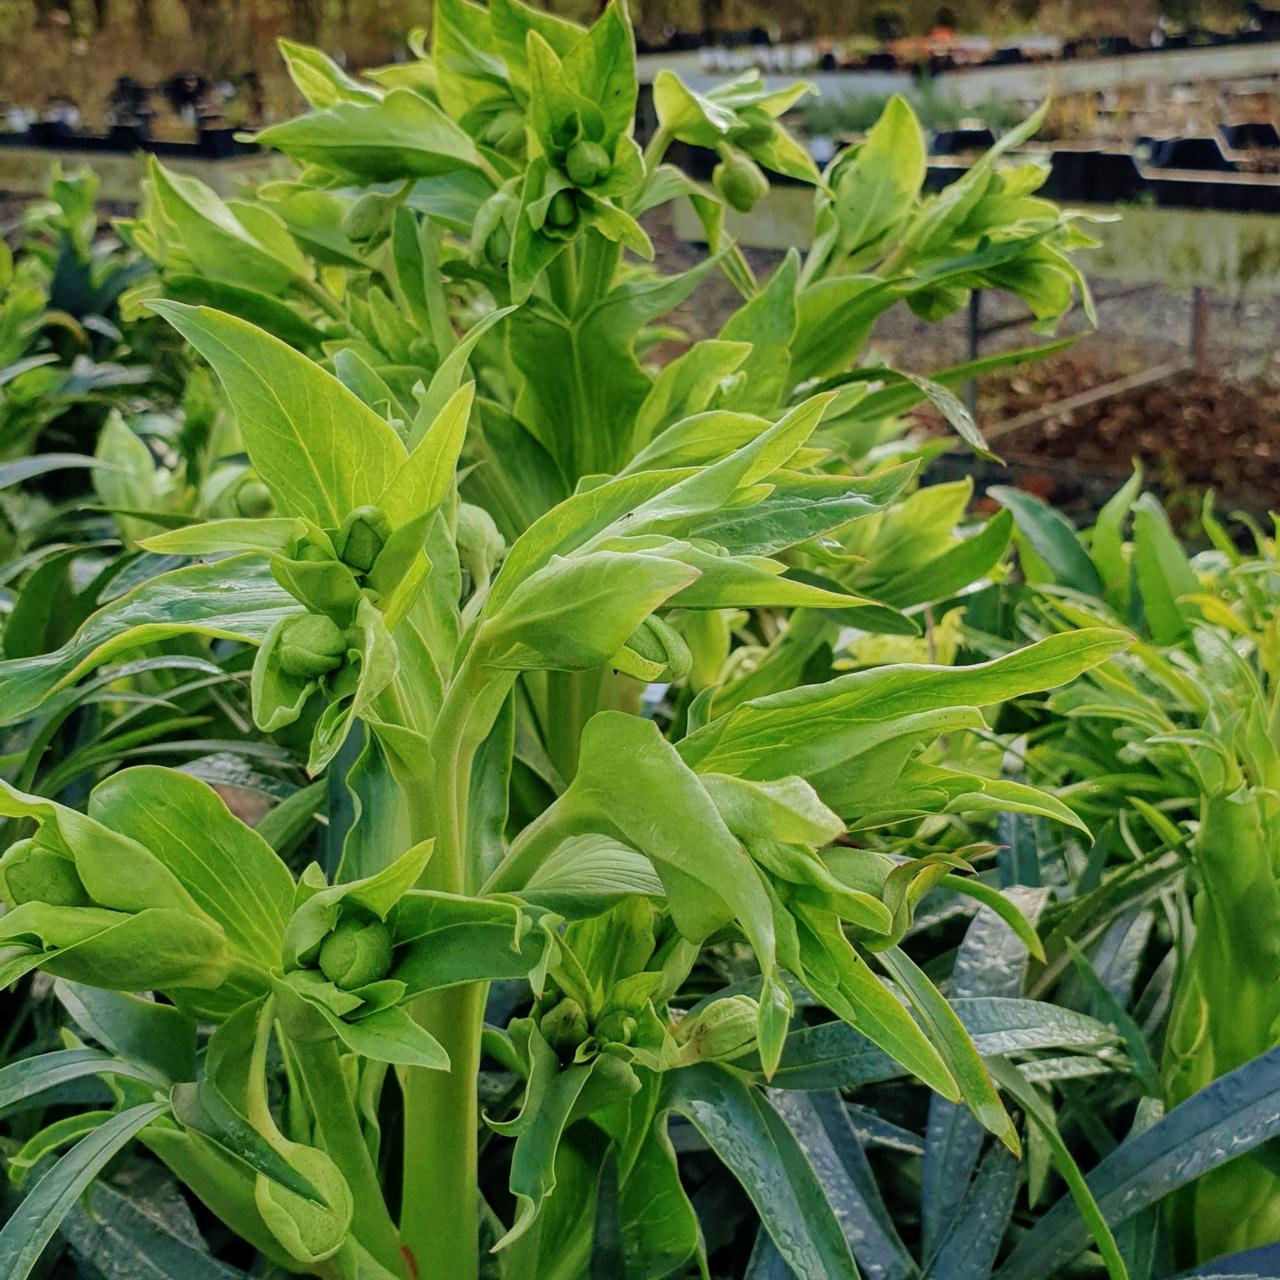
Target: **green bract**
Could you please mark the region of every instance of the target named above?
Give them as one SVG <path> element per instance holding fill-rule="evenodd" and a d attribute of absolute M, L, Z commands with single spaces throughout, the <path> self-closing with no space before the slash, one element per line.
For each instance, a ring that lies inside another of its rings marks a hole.
<path fill-rule="evenodd" d="M 920 450 L 891 446 L 894 417 L 927 400 L 978 451 L 983 438 L 953 392 L 964 367 L 930 378 L 859 364 L 878 316 L 901 300 L 929 317 L 961 306 L 970 289 L 1008 286 L 1050 320 L 1070 304 L 1080 237 L 1067 216 L 1030 194 L 1044 174 L 985 161 L 940 196 L 924 196 L 919 125 L 899 101 L 866 144 L 820 175 L 779 120 L 805 89 L 771 93 L 753 76 L 698 96 L 664 72 L 654 86 L 659 127 L 643 154 L 633 138 L 637 91 L 630 21 L 616 2 L 587 30 L 512 0 L 439 0 L 430 54 L 359 83 L 318 52 L 286 45 L 290 70 L 313 109 L 260 135 L 299 164 L 296 173 L 235 201 L 153 165 L 143 214 L 121 230 L 158 265 L 159 281 L 136 292 L 213 368 L 252 468 L 228 480 L 227 500 L 143 531 L 133 573 L 100 592 L 55 645 L 0 660 L 0 714 L 36 739 L 92 682 L 121 680 L 119 658 L 203 661 L 249 690 L 239 747 L 320 779 L 246 826 L 193 776 L 152 768 L 114 773 L 89 793 L 88 813 L 6 787 L 0 813 L 26 823 L 3 862 L 10 912 L 0 920 L 0 970 L 9 980 L 40 966 L 102 999 L 150 988 L 188 1015 L 181 1070 L 147 1071 L 140 1139 L 211 1212 L 277 1268 L 346 1280 L 476 1280 L 482 1270 L 508 1279 L 706 1272 L 706 1245 L 665 1127 L 673 1111 L 690 1118 L 740 1180 L 786 1265 L 799 1276 L 855 1276 L 852 1247 L 777 1099 L 812 1033 L 843 1036 L 883 1072 L 922 1081 L 1010 1152 L 1022 1143 L 998 1074 L 926 970 L 904 951 L 927 893 L 978 898 L 1040 953 L 1020 908 L 974 874 L 991 814 L 1020 812 L 1082 830 L 1071 807 L 1000 772 L 998 754 L 960 747 L 992 732 L 1000 705 L 1073 681 L 1131 643 L 1119 626 L 1082 626 L 983 661 L 960 649 L 955 615 L 970 587 L 1001 577 L 1012 519 L 970 520 L 968 485 L 919 487 Z M 758 281 L 723 229 L 724 211 L 764 196 L 762 170 L 815 185 L 815 248 Z M 675 276 L 656 271 L 642 217 L 674 199 L 691 201 L 711 246 L 705 261 Z M 671 314 L 717 268 L 742 294 L 720 332 L 660 360 Z M 727 156 L 711 189 L 662 162 L 675 138 Z M 103 1070 L 137 1077 L 135 1041 Z M 746 1117 L 739 1144 L 716 1117 Z M 893 646 L 913 661 L 876 665 Z"/>

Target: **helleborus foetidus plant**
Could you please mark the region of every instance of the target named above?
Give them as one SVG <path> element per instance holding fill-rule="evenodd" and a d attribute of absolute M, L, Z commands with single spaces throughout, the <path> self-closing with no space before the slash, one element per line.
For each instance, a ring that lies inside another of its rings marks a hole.
<path fill-rule="evenodd" d="M 1046 616 L 1058 627 L 1105 624 L 1132 626 L 1136 640 L 1129 654 L 1049 701 L 1059 718 L 1030 755 L 1036 769 L 1082 799 L 1081 810 L 1098 834 L 1098 854 L 1127 864 L 1137 855 L 1147 864 L 1148 886 L 1183 887 L 1186 898 L 1176 926 L 1171 1005 L 1157 1083 L 1166 1105 L 1177 1106 L 1216 1079 L 1251 1062 L 1280 1044 L 1280 808 L 1280 710 L 1277 605 L 1280 593 L 1274 538 L 1255 528 L 1253 554 L 1242 552 L 1206 503 L 1201 522 L 1213 545 L 1193 558 L 1180 545 L 1159 502 L 1136 473 L 1101 512 L 1085 544 L 1062 518 L 1027 495 L 1002 493 L 1019 520 L 1026 577 L 1034 589 L 1049 592 L 1028 615 L 1028 631 L 1041 634 Z M 1280 1228 L 1280 1184 L 1268 1164 L 1245 1155 L 1206 1175 L 1170 1199 L 1168 1223 L 1175 1250 L 1188 1265 L 1272 1242 Z M 1123 904 L 1129 899 L 1105 881 L 1096 892 Z"/>
<path fill-rule="evenodd" d="M 668 1114 L 686 1115 L 743 1182 L 784 1257 L 799 1274 L 855 1274 L 838 1218 L 761 1088 L 782 1062 L 799 992 L 853 1028 L 1015 1150 L 1019 1138 L 980 1055 L 938 989 L 900 946 L 921 896 L 937 885 L 978 896 L 1035 936 L 958 854 L 877 852 L 874 830 L 925 815 L 1022 809 L 1076 825 L 1072 811 L 1035 789 L 917 760 L 928 744 L 987 726 L 982 708 L 1065 683 L 1124 643 L 1115 629 L 1082 629 L 981 665 L 833 668 L 832 646 L 860 635 L 920 635 L 919 613 L 993 571 L 1009 542 L 1008 517 L 959 532 L 967 488 L 914 492 L 917 460 L 846 466 L 885 418 L 929 396 L 979 448 L 974 425 L 941 383 L 884 369 L 852 369 L 880 312 L 903 297 L 934 315 L 982 284 L 1039 292 L 1075 236 L 1065 219 L 987 164 L 944 198 L 920 198 L 918 126 L 901 158 L 871 149 L 857 171 L 906 168 L 879 273 L 858 274 L 856 227 L 813 269 L 793 254 L 760 286 L 719 230 L 720 199 L 661 162 L 665 141 L 705 127 L 765 168 L 814 179 L 775 120 L 785 104 L 750 85 L 677 103 L 645 156 L 630 138 L 636 84 L 626 11 L 615 5 L 588 31 L 502 0 L 488 8 L 439 4 L 431 58 L 388 89 L 358 84 L 314 52 L 285 50 L 316 110 L 263 136 L 306 166 L 297 178 L 235 202 L 156 167 L 133 239 L 160 262 L 167 300 L 153 302 L 218 375 L 274 512 L 191 523 L 144 540 L 147 555 L 190 558 L 105 605 L 61 648 L 0 667 L 5 719 L 35 718 L 54 692 L 137 646 L 197 635 L 254 646 L 252 712 L 261 733 L 304 744 L 311 772 L 331 770 L 356 809 L 337 858 L 294 872 L 193 778 L 129 769 L 94 790 L 87 815 L 14 790 L 3 812 L 38 828 L 5 856 L 4 962 L 11 976 L 43 966 L 73 987 L 155 991 L 183 1017 L 182 1069 L 134 1068 L 111 1141 L 141 1140 L 224 1222 L 280 1267 L 329 1276 L 469 1277 L 485 1266 L 510 1277 L 586 1274 L 600 1238 L 614 1239 L 631 1275 L 666 1275 L 702 1265 L 703 1242 L 665 1130 Z M 719 262 L 746 295 L 722 332 L 659 368 L 641 363 L 661 319 Z M 716 251 L 698 269 L 670 278 L 622 255 L 648 253 L 637 218 L 676 196 L 696 202 Z M 695 964 L 720 951 L 740 956 L 748 977 L 703 1001 L 687 989 Z M 92 1017 L 76 1025 L 115 1056 L 85 1060 L 102 1075 L 133 1057 Z M 818 186 L 819 226 L 859 218 L 859 202 Z M 512 1083 L 481 1115 L 476 1092 L 482 1055 Z M 774 1196 L 773 1169 L 742 1141 L 772 1149 L 791 1170 L 788 1196 Z M 145 979 L 122 956 L 156 938 Z M 716 1121 L 722 1106 L 744 1116 L 741 1134 Z M 125 885 L 106 873 L 112 859 L 135 869 Z M 213 1029 L 196 1057 L 194 1018 Z"/>

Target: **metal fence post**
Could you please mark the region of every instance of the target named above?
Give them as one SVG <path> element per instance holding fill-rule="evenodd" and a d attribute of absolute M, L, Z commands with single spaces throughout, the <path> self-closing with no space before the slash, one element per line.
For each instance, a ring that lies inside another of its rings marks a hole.
<path fill-rule="evenodd" d="M 968 306 L 967 331 L 968 360 L 972 362 L 979 358 L 980 346 L 982 337 L 981 320 L 981 309 L 982 289 L 973 289 L 970 294 Z M 978 389 L 977 378 L 971 378 L 967 383 L 965 389 L 965 403 L 971 417 L 976 420 Z"/>

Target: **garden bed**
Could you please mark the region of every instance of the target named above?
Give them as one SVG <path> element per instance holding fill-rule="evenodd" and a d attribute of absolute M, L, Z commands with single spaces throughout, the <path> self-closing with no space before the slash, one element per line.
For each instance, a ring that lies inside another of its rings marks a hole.
<path fill-rule="evenodd" d="M 1045 362 L 991 374 L 982 384 L 981 417 L 995 438 L 993 446 L 1018 474 L 1022 484 L 1058 501 L 1086 487 L 1104 494 L 1125 481 L 1136 458 L 1187 517 L 1199 508 L 1199 492 L 1212 488 L 1225 507 L 1240 507 L 1263 517 L 1280 489 L 1280 385 L 1265 377 L 1241 377 L 1217 369 L 1185 370 L 1165 379 L 1046 417 L 1041 421 L 999 436 L 999 425 L 1137 372 L 1129 363 L 1109 363 L 1094 348 L 1079 347 Z M 921 411 L 918 419 L 942 431 L 942 423 L 932 411 Z"/>

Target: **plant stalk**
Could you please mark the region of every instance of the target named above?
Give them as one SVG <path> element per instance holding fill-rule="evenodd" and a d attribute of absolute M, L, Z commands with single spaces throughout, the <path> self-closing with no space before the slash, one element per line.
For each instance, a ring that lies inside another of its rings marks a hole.
<path fill-rule="evenodd" d="M 404 1077 L 404 1150 L 401 1237 L 420 1280 L 477 1280 L 479 1273 L 478 1107 L 477 1084 L 488 983 L 471 983 L 424 994 L 410 1006 L 414 1018 L 443 1045 L 450 1058 L 449 1071 L 409 1068 Z M 437 844 L 419 887 L 451 893 L 475 893 L 475 875 L 466 860 L 466 814 L 473 757 L 492 720 L 492 693 L 500 706 L 507 687 L 492 688 L 465 662 L 447 693 L 434 733 L 437 779 L 434 795 L 425 790 L 408 794 L 415 840 L 435 834 Z"/>
<path fill-rule="evenodd" d="M 420 1280 L 476 1280 L 479 1274 L 478 1108 L 476 1086 L 487 984 L 473 983 L 423 995 L 412 1006 L 413 1015 L 443 1046 L 451 1058 L 448 1072 L 410 1068 L 404 1082 L 404 1157 L 401 1238 Z"/>

